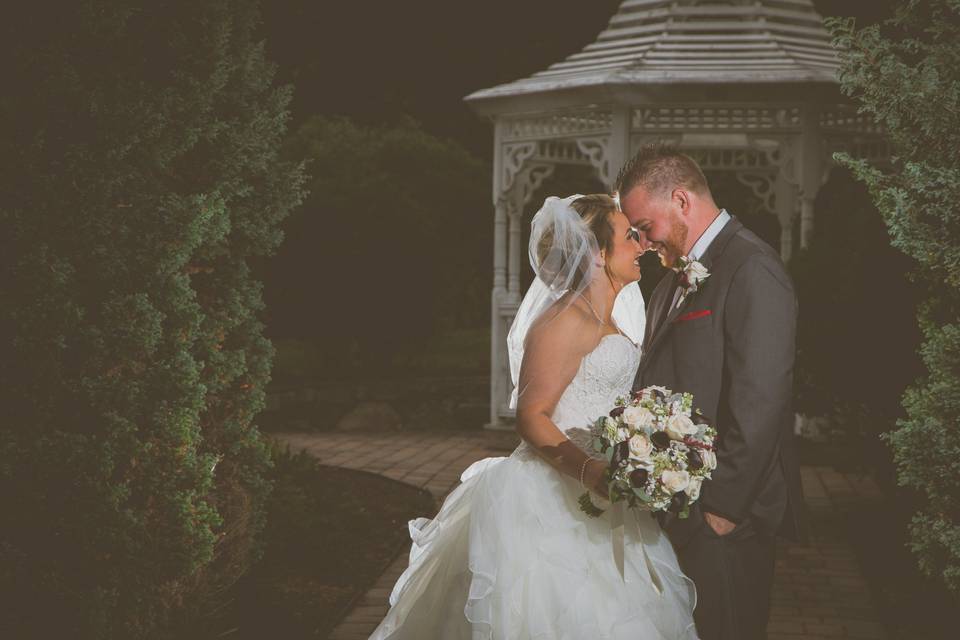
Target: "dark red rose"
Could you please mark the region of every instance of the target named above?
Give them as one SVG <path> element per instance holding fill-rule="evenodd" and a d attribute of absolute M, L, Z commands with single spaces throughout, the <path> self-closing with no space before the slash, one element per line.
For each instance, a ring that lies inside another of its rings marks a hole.
<path fill-rule="evenodd" d="M 611 465 L 614 469 L 620 466 L 629 458 L 629 442 L 623 441 L 614 446 L 613 456 L 611 461 Z"/>
<path fill-rule="evenodd" d="M 639 468 L 630 473 L 630 481 L 632 486 L 639 488 L 645 486 L 649 476 L 649 472 L 643 468 Z"/>
<path fill-rule="evenodd" d="M 626 407 L 620 406 L 613 408 L 609 413 L 610 418 L 616 418 L 623 414 Z"/>
<path fill-rule="evenodd" d="M 695 411 L 691 417 L 692 422 L 697 425 L 708 425 L 709 423 L 705 416 L 703 416 L 699 411 Z"/>
<path fill-rule="evenodd" d="M 704 464 L 703 459 L 701 455 L 697 449 L 692 448 L 687 452 L 688 465 L 690 469 L 694 470 L 698 470 L 703 468 Z"/>
<path fill-rule="evenodd" d="M 665 400 L 666 396 L 662 390 L 658 389 L 653 389 L 651 393 L 652 393 L 653 398 L 659 401 Z"/>
<path fill-rule="evenodd" d="M 653 445 L 659 450 L 665 450 L 669 447 L 671 439 L 664 431 L 656 431 L 651 435 L 650 439 Z"/>

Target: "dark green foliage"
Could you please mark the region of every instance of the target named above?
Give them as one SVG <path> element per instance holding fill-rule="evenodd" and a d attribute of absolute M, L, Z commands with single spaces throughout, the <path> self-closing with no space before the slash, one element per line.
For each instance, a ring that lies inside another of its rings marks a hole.
<path fill-rule="evenodd" d="M 317 117 L 306 122 L 291 139 L 291 153 L 310 161 L 310 197 L 285 225 L 287 236 L 283 251 L 270 266 L 268 295 L 271 335 L 316 340 L 337 378 L 348 374 L 356 367 L 382 374 L 397 350 L 444 329 L 481 326 L 488 324 L 493 217 L 487 169 L 455 143 L 430 136 L 409 120 L 397 126 L 363 127 L 343 118 Z"/>
<path fill-rule="evenodd" d="M 919 318 L 923 341 L 920 353 L 928 374 L 910 388 L 903 399 L 907 415 L 890 436 L 901 484 L 919 491 L 925 498 L 911 526 L 911 544 L 925 573 L 941 577 L 950 588 L 960 594 L 960 362 L 960 46 L 960 3 L 955 0 L 904 0 L 897 5 L 893 18 L 881 25 L 858 30 L 851 21 L 833 20 L 829 24 L 843 53 L 842 83 L 845 91 L 857 99 L 862 109 L 887 129 L 896 155 L 893 169 L 885 171 L 844 155 L 841 159 L 866 184 L 887 225 L 893 245 L 917 261 L 916 275 L 930 290 L 920 307 Z"/>
<path fill-rule="evenodd" d="M 127 2 L 32 3 L 0 26 L 0 60 L 7 85 L 0 100 L 0 171 L 4 186 L 0 202 L 0 403 L 5 415 L 0 447 L 0 596 L 4 603 L 2 626 L 16 637 L 155 637 L 172 610 L 230 582 L 249 564 L 268 486 L 263 474 L 270 461 L 252 419 L 263 406 L 272 353 L 256 314 L 261 308 L 261 287 L 251 276 L 247 261 L 274 250 L 282 237 L 277 224 L 301 198 L 302 171 L 277 159 L 290 91 L 272 87 L 273 71 L 256 39 L 256 2 Z"/>

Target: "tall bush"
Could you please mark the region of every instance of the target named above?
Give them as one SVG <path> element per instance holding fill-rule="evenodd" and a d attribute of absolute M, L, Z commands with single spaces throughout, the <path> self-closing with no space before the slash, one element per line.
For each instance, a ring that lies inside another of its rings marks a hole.
<path fill-rule="evenodd" d="M 923 340 L 920 353 L 927 372 L 904 394 L 903 403 L 907 416 L 889 436 L 901 484 L 919 491 L 924 499 L 911 524 L 911 545 L 924 572 L 942 578 L 948 587 L 960 594 L 960 46 L 960 3 L 955 0 L 900 0 L 891 18 L 881 24 L 859 29 L 852 20 L 828 21 L 842 58 L 841 80 L 844 91 L 856 99 L 862 112 L 870 115 L 887 130 L 894 152 L 893 168 L 882 169 L 846 155 L 839 157 L 866 184 L 887 225 L 893 245 L 917 261 L 917 279 L 928 288 L 918 314 Z"/>
<path fill-rule="evenodd" d="M 4 626 L 16 637 L 157 637 L 172 611 L 228 584 L 249 563 L 267 489 L 263 473 L 269 459 L 252 419 L 262 407 L 272 352 L 260 325 L 261 289 L 247 266 L 252 257 L 271 253 L 282 238 L 277 224 L 301 200 L 302 170 L 278 158 L 277 149 L 285 130 L 290 89 L 272 86 L 273 70 L 256 38 L 257 3 L 249 0 L 33 3 L 3 21 L 0 60 L 7 85 L 0 100 L 0 244 L 0 404 L 5 418 L 0 440 L 0 581 Z"/>
<path fill-rule="evenodd" d="M 347 375 L 351 362 L 371 374 L 381 374 L 398 348 L 432 338 L 438 331 L 488 325 L 491 267 L 492 219 L 488 169 L 455 142 L 434 137 L 410 119 L 394 125 L 366 126 L 342 117 L 316 116 L 306 121 L 290 138 L 290 153 L 310 161 L 310 198 L 285 224 L 288 236 L 283 252 L 268 266 L 270 329 L 276 336 L 305 338 L 325 347 L 334 376 Z"/>

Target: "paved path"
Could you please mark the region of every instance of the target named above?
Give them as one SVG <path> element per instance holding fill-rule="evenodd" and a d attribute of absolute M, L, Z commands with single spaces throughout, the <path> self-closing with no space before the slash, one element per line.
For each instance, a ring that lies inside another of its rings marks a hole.
<path fill-rule="evenodd" d="M 887 637 L 871 599 L 845 531 L 846 512 L 852 505 L 881 499 L 881 493 L 870 479 L 843 474 L 823 467 L 802 467 L 802 478 L 811 524 L 811 541 L 806 545 L 779 544 L 770 623 L 768 628 L 769 640 L 828 640 L 838 638 L 879 640 Z M 383 434 L 317 433 L 280 434 L 275 437 L 294 451 L 306 450 L 324 464 L 372 472 L 428 490 L 438 502 L 457 484 L 460 474 L 469 464 L 484 457 L 507 455 L 518 441 L 512 433 L 478 432 L 460 433 L 406 432 Z M 397 558 L 330 636 L 328 640 L 366 640 L 387 611 L 389 591 L 407 564 L 405 552 Z M 382 443 L 387 438 L 396 450 L 390 456 L 382 457 L 382 447 L 367 446 L 375 439 Z"/>

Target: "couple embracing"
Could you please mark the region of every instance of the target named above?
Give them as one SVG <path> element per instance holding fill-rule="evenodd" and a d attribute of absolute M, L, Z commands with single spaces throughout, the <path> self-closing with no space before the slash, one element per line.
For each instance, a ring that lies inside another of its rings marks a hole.
<path fill-rule="evenodd" d="M 715 203 L 698 164 L 673 147 L 653 145 L 642 148 L 620 171 L 616 194 L 548 198 L 531 223 L 530 258 L 536 277 L 519 308 L 508 339 L 520 444 L 509 457 L 484 459 L 468 468 L 434 519 L 412 520 L 410 564 L 393 589 L 390 611 L 371 638 L 378 640 L 658 640 L 662 639 L 751 640 L 764 638 L 773 579 L 775 537 L 803 538 L 802 500 L 791 405 L 797 300 L 778 253 Z M 578 508 L 578 497 L 586 488 L 602 506 L 608 495 L 607 462 L 591 448 L 589 426 L 610 411 L 617 398 L 655 384 L 692 394 L 696 406 L 717 430 L 716 466 L 687 515 L 631 511 L 624 523 L 612 523 L 609 509 L 594 519 Z M 668 270 L 646 306 L 635 282 L 640 278 L 639 257 L 655 249 Z M 615 527 L 622 533 L 623 557 L 615 563 L 610 534 Z"/>

